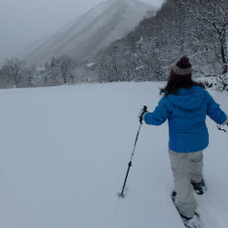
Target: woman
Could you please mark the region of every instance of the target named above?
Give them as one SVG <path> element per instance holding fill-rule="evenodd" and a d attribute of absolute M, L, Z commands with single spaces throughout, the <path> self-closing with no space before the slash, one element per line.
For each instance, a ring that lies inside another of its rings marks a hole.
<path fill-rule="evenodd" d="M 172 194 L 173 200 L 186 226 L 191 227 L 198 227 L 193 224 L 197 219 L 197 213 L 195 212 L 197 204 L 193 194 L 193 188 L 197 194 L 202 195 L 206 189 L 202 173 L 203 165 L 203 155 L 202 151 L 209 145 L 209 136 L 207 127 L 205 121 L 207 115 L 218 124 L 227 124 L 228 120 L 226 115 L 219 107 L 219 106 L 205 89 L 203 85 L 192 80 L 192 72 L 191 65 L 188 58 L 184 56 L 172 67 L 167 85 L 159 92 L 164 95 L 159 102 L 154 111 L 150 113 L 143 109 L 140 111 L 139 118 L 143 119 L 147 124 L 154 125 L 162 125 L 168 118 L 169 130 L 169 152 L 174 181 L 175 190 Z"/>

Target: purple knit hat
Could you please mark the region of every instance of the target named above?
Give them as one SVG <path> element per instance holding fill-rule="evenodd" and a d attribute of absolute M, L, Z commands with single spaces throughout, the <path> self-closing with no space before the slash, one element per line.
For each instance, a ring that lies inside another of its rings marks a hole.
<path fill-rule="evenodd" d="M 186 82 L 191 81 L 192 70 L 191 65 L 189 62 L 189 61 L 188 57 L 184 56 L 176 63 L 177 64 L 172 67 L 170 75 L 170 80 L 177 81 Z"/>

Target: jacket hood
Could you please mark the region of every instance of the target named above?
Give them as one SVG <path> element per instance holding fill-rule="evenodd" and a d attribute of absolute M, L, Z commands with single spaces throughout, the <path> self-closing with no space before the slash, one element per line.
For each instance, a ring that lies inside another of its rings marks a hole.
<path fill-rule="evenodd" d="M 194 110 L 198 108 L 201 104 L 204 96 L 204 90 L 202 87 L 198 86 L 193 86 L 195 87 L 187 88 L 181 88 L 178 93 L 179 94 L 171 94 L 167 96 L 168 100 L 175 106 L 183 110 Z"/>

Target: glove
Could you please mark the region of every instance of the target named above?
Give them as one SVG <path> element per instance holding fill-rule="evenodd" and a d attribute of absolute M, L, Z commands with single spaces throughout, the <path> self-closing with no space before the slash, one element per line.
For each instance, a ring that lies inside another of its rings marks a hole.
<path fill-rule="evenodd" d="M 143 118 L 146 113 L 148 113 L 147 108 L 147 106 L 144 106 L 143 109 L 141 109 L 138 116 L 140 124 L 141 123 L 142 125 Z"/>

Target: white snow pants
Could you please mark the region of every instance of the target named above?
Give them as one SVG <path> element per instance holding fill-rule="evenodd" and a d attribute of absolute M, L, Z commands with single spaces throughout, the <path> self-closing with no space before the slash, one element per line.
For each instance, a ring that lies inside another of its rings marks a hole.
<path fill-rule="evenodd" d="M 175 190 L 177 193 L 177 206 L 180 213 L 185 216 L 190 218 L 194 215 L 197 205 L 194 195 L 194 191 L 190 181 L 197 183 L 201 181 L 203 177 L 202 171 L 203 169 L 203 155 L 202 151 L 191 153 L 179 153 L 169 150 L 169 154 L 171 163 L 171 167 L 173 172 Z"/>

